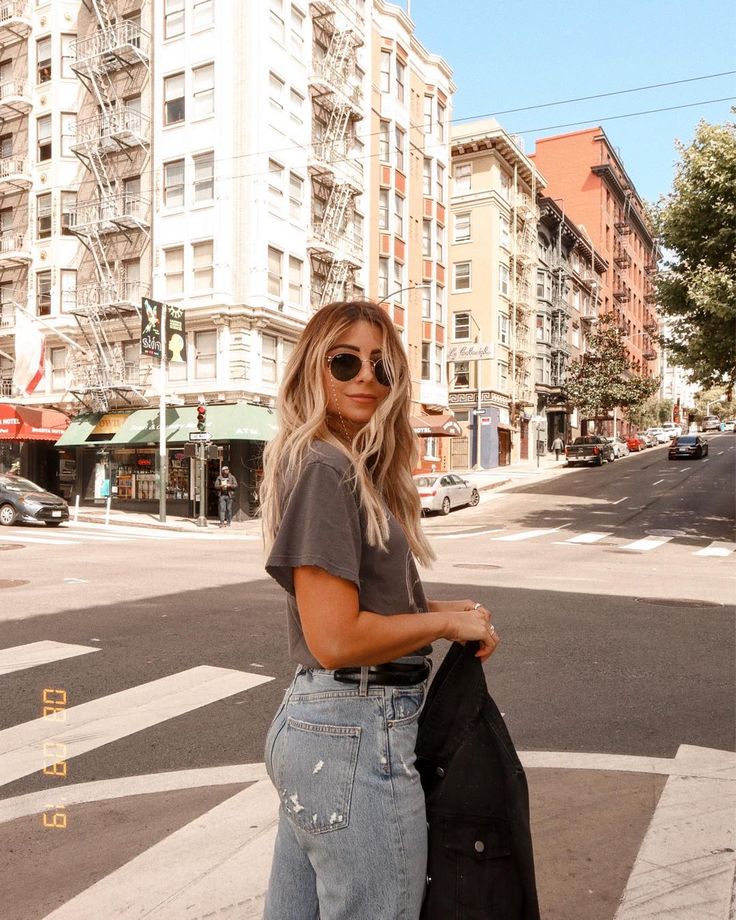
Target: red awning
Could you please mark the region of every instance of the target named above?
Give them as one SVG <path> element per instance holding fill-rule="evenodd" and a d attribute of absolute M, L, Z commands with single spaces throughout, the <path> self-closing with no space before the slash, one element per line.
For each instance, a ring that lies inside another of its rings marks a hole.
<path fill-rule="evenodd" d="M 412 416 L 410 420 L 412 426 L 416 434 L 420 436 L 459 436 L 463 433 L 459 424 L 456 420 L 453 415 L 443 414 L 431 415 L 423 414 L 418 416 Z"/>
<path fill-rule="evenodd" d="M 63 434 L 69 423 L 69 418 L 60 411 L 41 407 L 16 406 L 6 403 L 0 403 L 0 441 L 15 440 L 38 440 L 55 441 Z"/>

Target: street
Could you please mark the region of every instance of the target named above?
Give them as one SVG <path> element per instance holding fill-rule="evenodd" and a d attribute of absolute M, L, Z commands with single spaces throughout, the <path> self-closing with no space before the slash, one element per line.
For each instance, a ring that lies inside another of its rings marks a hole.
<path fill-rule="evenodd" d="M 731 829 L 735 746 L 734 509 L 736 434 L 709 435 L 710 456 L 700 461 L 669 462 L 664 446 L 598 468 L 561 470 L 552 478 L 483 493 L 480 506 L 424 519 L 439 559 L 423 576 L 430 598 L 476 598 L 491 608 L 503 643 L 485 666 L 490 690 L 503 713 L 528 774 L 542 915 L 549 920 L 620 920 L 671 915 L 646 911 L 653 902 L 688 920 L 727 917 L 733 872 Z M 27 526 L 0 529 L 0 686 L 3 702 L 0 730 L 0 844 L 6 856 L 0 869 L 4 920 L 150 918 L 260 917 L 277 804 L 262 766 L 265 733 L 294 669 L 287 659 L 281 590 L 265 576 L 257 522 L 240 529 L 185 533 L 77 522 L 55 529 Z M 434 658 L 440 660 L 447 643 L 436 643 Z"/>

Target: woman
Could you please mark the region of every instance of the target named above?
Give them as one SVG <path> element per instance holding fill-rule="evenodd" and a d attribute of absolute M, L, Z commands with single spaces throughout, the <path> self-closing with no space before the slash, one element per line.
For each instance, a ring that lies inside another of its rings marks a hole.
<path fill-rule="evenodd" d="M 420 526 L 420 501 L 411 476 L 417 452 L 409 418 L 411 389 L 410 372 L 400 338 L 384 310 L 371 302 L 347 302 L 324 306 L 309 321 L 287 366 L 279 397 L 279 433 L 266 449 L 262 502 L 268 573 L 287 591 L 289 657 L 299 666 L 266 740 L 266 766 L 281 799 L 280 820 L 263 920 L 418 920 L 426 874 L 426 824 L 423 791 L 413 762 L 417 723 L 424 697 L 432 640 L 480 641 L 478 657 L 485 661 L 499 642 L 488 610 L 474 601 L 426 601 L 414 559 L 426 564 L 434 557 Z"/>

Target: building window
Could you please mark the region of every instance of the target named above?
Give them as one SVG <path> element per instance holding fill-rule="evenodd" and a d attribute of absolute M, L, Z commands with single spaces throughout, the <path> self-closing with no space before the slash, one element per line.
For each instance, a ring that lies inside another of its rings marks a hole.
<path fill-rule="evenodd" d="M 276 161 L 269 159 L 268 163 L 269 171 L 269 183 L 268 187 L 269 193 L 269 205 L 271 212 L 281 213 L 283 202 L 283 193 L 284 167 Z"/>
<path fill-rule="evenodd" d="M 510 224 L 508 219 L 504 215 L 500 215 L 499 221 L 500 237 L 500 244 L 508 250 L 510 247 Z"/>
<path fill-rule="evenodd" d="M 398 236 L 403 238 L 404 234 L 404 198 L 396 192 L 394 197 L 395 211 L 395 218 L 394 233 Z"/>
<path fill-rule="evenodd" d="M 434 350 L 434 356 L 435 360 L 434 369 L 434 381 L 439 384 L 443 383 L 444 353 L 444 347 L 435 343 Z"/>
<path fill-rule="evenodd" d="M 537 270 L 537 285 L 536 290 L 538 299 L 544 299 L 545 295 L 545 272 L 542 270 Z"/>
<path fill-rule="evenodd" d="M 285 41 L 285 24 L 283 16 L 283 0 L 271 0 L 269 16 L 269 29 L 270 37 L 279 44 L 283 45 Z"/>
<path fill-rule="evenodd" d="M 73 269 L 62 269 L 60 273 L 61 291 L 61 312 L 71 312 L 77 306 L 77 271 Z"/>
<path fill-rule="evenodd" d="M 386 121 L 380 121 L 379 138 L 379 161 L 387 165 L 390 161 L 390 123 Z"/>
<path fill-rule="evenodd" d="M 429 320 L 431 319 L 431 311 L 432 295 L 431 288 L 428 286 L 423 288 L 421 297 L 422 303 L 422 318 Z"/>
<path fill-rule="evenodd" d="M 185 28 L 185 0 L 164 0 L 164 39 L 170 39 L 184 34 Z"/>
<path fill-rule="evenodd" d="M 183 72 L 164 78 L 164 125 L 167 126 L 180 123 L 185 120 L 185 78 Z"/>
<path fill-rule="evenodd" d="M 426 197 L 430 197 L 432 192 L 432 160 L 429 158 L 423 158 L 423 195 Z"/>
<path fill-rule="evenodd" d="M 169 208 L 174 208 L 183 207 L 185 203 L 185 163 L 184 159 L 181 159 L 164 164 L 164 207 Z"/>
<path fill-rule="evenodd" d="M 396 161 L 396 167 L 402 171 L 405 171 L 405 131 L 397 125 L 395 131 Z"/>
<path fill-rule="evenodd" d="M 436 290 L 436 298 L 435 305 L 436 309 L 435 316 L 435 322 L 440 323 L 444 323 L 444 310 L 445 290 L 444 286 L 438 284 Z"/>
<path fill-rule="evenodd" d="M 471 191 L 472 170 L 472 163 L 457 164 L 454 169 L 454 193 L 459 194 L 466 193 Z"/>
<path fill-rule="evenodd" d="M 211 240 L 194 243 L 192 247 L 193 259 L 194 291 L 199 292 L 213 289 L 214 285 L 213 241 Z"/>
<path fill-rule="evenodd" d="M 12 156 L 13 150 L 13 134 L 11 133 L 0 136 L 0 158 L 3 159 Z"/>
<path fill-rule="evenodd" d="M 423 220 L 422 227 L 422 253 L 423 257 L 428 259 L 431 258 L 432 226 L 431 221 L 427 220 Z"/>
<path fill-rule="evenodd" d="M 305 18 L 304 14 L 292 5 L 291 8 L 291 28 L 290 32 L 291 42 L 291 51 L 298 56 L 302 54 L 304 43 L 304 26 Z"/>
<path fill-rule="evenodd" d="M 396 61 L 396 92 L 397 100 L 402 104 L 405 100 L 405 85 L 406 65 L 397 56 Z"/>
<path fill-rule="evenodd" d="M 453 370 L 452 374 L 454 387 L 470 387 L 470 362 L 455 362 L 453 365 Z"/>
<path fill-rule="evenodd" d="M 499 293 L 508 296 L 509 294 L 510 282 L 510 278 L 508 265 L 499 262 Z"/>
<path fill-rule="evenodd" d="M 303 260 L 290 255 L 289 260 L 289 301 L 301 306 L 303 297 Z"/>
<path fill-rule="evenodd" d="M 454 241 L 456 243 L 469 241 L 471 238 L 471 216 L 470 212 L 463 212 L 455 215 L 454 222 Z"/>
<path fill-rule="evenodd" d="M 206 153 L 198 155 L 193 158 L 194 170 L 194 203 L 196 204 L 213 201 L 214 197 L 214 153 L 211 151 Z"/>
<path fill-rule="evenodd" d="M 508 389 L 508 379 L 509 365 L 504 362 L 498 362 L 498 384 L 500 389 L 504 391 Z"/>
<path fill-rule="evenodd" d="M 436 169 L 436 198 L 439 203 L 444 203 L 445 166 L 438 162 L 437 162 Z"/>
<path fill-rule="evenodd" d="M 64 392 L 66 389 L 66 347 L 50 348 L 50 388 L 52 392 Z"/>
<path fill-rule="evenodd" d="M 379 88 L 381 93 L 390 93 L 390 88 L 391 54 L 391 52 L 383 49 L 380 54 L 380 84 Z"/>
<path fill-rule="evenodd" d="M 379 189 L 378 214 L 378 229 L 384 231 L 388 231 L 389 227 L 389 189 Z"/>
<path fill-rule="evenodd" d="M 284 97 L 285 82 L 271 71 L 269 74 L 269 106 L 275 112 L 282 112 L 284 107 L 283 97 Z"/>
<path fill-rule="evenodd" d="M 201 331 L 194 334 L 195 354 L 195 377 L 198 379 L 216 379 L 217 354 L 217 333 L 214 331 Z"/>
<path fill-rule="evenodd" d="M 471 289 L 471 262 L 460 262 L 453 265 L 453 285 L 456 292 L 466 291 Z"/>
<path fill-rule="evenodd" d="M 43 84 L 51 81 L 52 77 L 52 53 L 51 36 L 36 41 L 37 65 L 36 78 L 37 84 Z"/>
<path fill-rule="evenodd" d="M 52 234 L 52 194 L 49 192 L 37 196 L 37 215 L 36 238 L 40 240 L 49 239 Z"/>
<path fill-rule="evenodd" d="M 201 118 L 214 114 L 214 64 L 208 64 L 193 69 L 193 118 Z"/>
<path fill-rule="evenodd" d="M 262 334 L 262 381 L 265 383 L 277 383 L 277 351 L 278 341 L 276 337 L 270 335 Z"/>
<path fill-rule="evenodd" d="M 304 121 L 303 112 L 305 97 L 294 88 L 290 88 L 290 117 L 292 122 L 298 126 L 303 126 Z"/>
<path fill-rule="evenodd" d="M 435 232 L 435 258 L 437 263 L 444 264 L 444 255 L 443 232 L 438 225 Z"/>
<path fill-rule="evenodd" d="M 175 296 L 183 294 L 184 290 L 184 246 L 180 246 L 165 250 L 165 290 L 167 296 Z"/>
<path fill-rule="evenodd" d="M 36 314 L 40 316 L 47 316 L 51 314 L 51 270 L 36 273 Z"/>
<path fill-rule="evenodd" d="M 498 335 L 499 343 L 503 345 L 508 345 L 509 341 L 509 316 L 503 313 L 499 313 L 498 318 Z"/>
<path fill-rule="evenodd" d="M 268 246 L 268 282 L 267 286 L 268 294 L 277 298 L 282 298 L 282 271 L 283 253 L 278 249 Z"/>
<path fill-rule="evenodd" d="M 72 69 L 71 65 L 77 59 L 73 47 L 73 45 L 77 38 L 75 34 L 62 34 L 61 39 L 61 77 L 65 79 L 76 79 L 76 75 Z"/>
<path fill-rule="evenodd" d="M 192 26 L 195 31 L 204 29 L 214 24 L 214 0 L 194 0 L 192 12 Z"/>
<path fill-rule="evenodd" d="M 571 341 L 573 347 L 578 348 L 580 347 L 580 327 L 575 325 L 572 326 Z"/>
<path fill-rule="evenodd" d="M 393 295 L 393 297 L 399 304 L 403 304 L 404 300 L 404 267 L 400 262 L 394 261 Z"/>
<path fill-rule="evenodd" d="M 454 314 L 454 325 L 453 336 L 454 340 L 469 340 L 470 336 L 470 326 L 471 322 L 470 317 L 470 313 L 464 312 Z"/>
<path fill-rule="evenodd" d="M 70 113 L 61 113 L 61 155 L 65 157 L 73 157 L 72 147 L 76 141 L 77 125 L 77 119 L 76 114 Z"/>
<path fill-rule="evenodd" d="M 52 122 L 51 115 L 46 115 L 37 119 L 37 162 L 44 162 L 52 159 Z"/>
<path fill-rule="evenodd" d="M 298 174 L 291 172 L 289 178 L 289 203 L 290 215 L 294 218 L 301 219 L 304 201 L 304 179 Z"/>
<path fill-rule="evenodd" d="M 438 141 L 443 142 L 445 138 L 445 130 L 446 106 L 438 100 L 437 107 L 437 125 Z"/>
<path fill-rule="evenodd" d="M 124 378 L 125 382 L 134 386 L 138 386 L 140 382 L 140 342 L 135 342 L 131 343 L 123 343 Z M 174 379 L 175 369 L 181 368 L 185 370 L 185 365 L 176 362 L 172 362 L 167 365 L 169 380 Z M 186 379 L 186 375 L 178 378 L 179 379 Z"/>
<path fill-rule="evenodd" d="M 384 300 L 387 296 L 389 292 L 389 260 L 384 257 L 379 257 L 378 270 L 378 294 L 380 299 Z"/>
<path fill-rule="evenodd" d="M 431 370 L 431 343 L 423 342 L 421 348 L 421 380 L 430 380 Z"/>
<path fill-rule="evenodd" d="M 423 120 L 423 130 L 425 134 L 432 134 L 434 97 L 430 95 L 424 95 Z"/>
<path fill-rule="evenodd" d="M 72 228 L 74 228 L 76 223 L 77 197 L 77 192 L 71 191 L 61 191 L 61 231 L 62 235 L 72 235 Z"/>

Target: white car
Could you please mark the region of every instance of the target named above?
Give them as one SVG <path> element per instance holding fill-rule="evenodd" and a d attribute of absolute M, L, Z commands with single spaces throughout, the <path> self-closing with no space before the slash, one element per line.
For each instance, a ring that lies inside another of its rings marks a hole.
<path fill-rule="evenodd" d="M 652 435 L 656 439 L 659 444 L 667 443 L 670 439 L 670 435 L 661 427 L 651 427 L 646 430 L 646 434 Z"/>
<path fill-rule="evenodd" d="M 673 422 L 664 422 L 662 426 L 663 430 L 667 433 L 670 438 L 677 437 L 681 436 L 683 434 L 681 425 L 677 424 Z"/>
<path fill-rule="evenodd" d="M 630 452 L 626 440 L 617 435 L 616 437 L 607 437 L 606 439 L 613 447 L 614 455 L 614 459 L 619 459 L 623 457 L 628 456 Z"/>
<path fill-rule="evenodd" d="M 415 474 L 414 479 L 421 501 L 422 510 L 438 512 L 447 515 L 454 508 L 463 505 L 475 506 L 479 504 L 480 498 L 477 488 L 457 474 L 447 472 L 441 473 Z"/>

